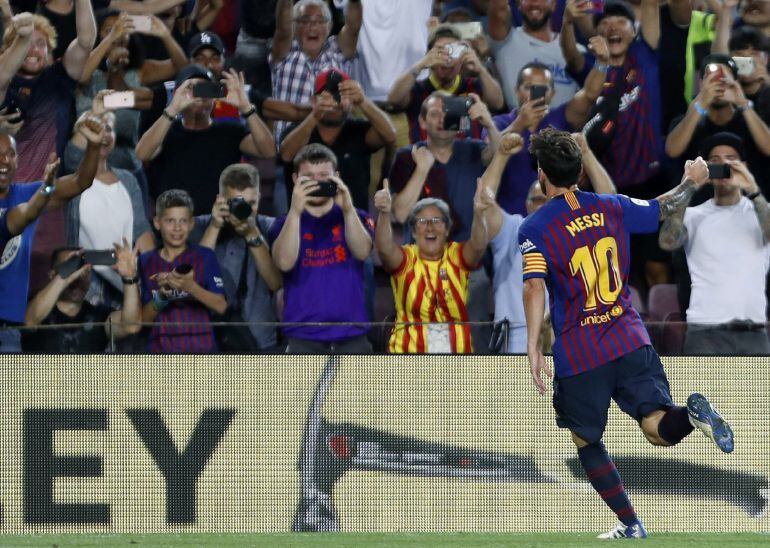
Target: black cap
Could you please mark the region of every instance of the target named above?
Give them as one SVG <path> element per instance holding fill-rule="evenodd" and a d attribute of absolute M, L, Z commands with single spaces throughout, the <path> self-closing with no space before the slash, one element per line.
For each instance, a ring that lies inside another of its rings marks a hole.
<path fill-rule="evenodd" d="M 211 48 L 217 51 L 220 55 L 224 55 L 225 49 L 222 39 L 215 33 L 207 31 L 204 31 L 193 36 L 190 40 L 188 46 L 188 54 L 191 59 L 201 48 Z"/>
<path fill-rule="evenodd" d="M 627 2 L 620 0 L 610 0 L 605 3 L 603 12 L 597 13 L 593 15 L 594 26 L 597 26 L 605 18 L 611 16 L 618 16 L 628 18 L 632 24 L 635 24 L 635 17 L 633 9 Z"/>
<path fill-rule="evenodd" d="M 732 73 L 734 79 L 738 79 L 738 70 L 735 61 L 728 54 L 714 53 L 714 54 L 710 54 L 703 58 L 701 62 L 699 74 L 702 79 L 704 76 L 706 67 L 710 64 L 719 64 L 729 67 Z"/>
<path fill-rule="evenodd" d="M 196 64 L 190 64 L 179 71 L 175 80 L 175 89 L 177 89 L 187 80 L 193 78 L 201 78 L 213 82 L 215 81 L 213 74 L 203 66 Z"/>
<path fill-rule="evenodd" d="M 731 132 L 719 132 L 708 137 L 701 143 L 700 150 L 700 156 L 707 160 L 711 152 L 715 147 L 724 145 L 733 148 L 738 154 L 741 160 L 745 160 L 745 147 L 742 138 Z"/>

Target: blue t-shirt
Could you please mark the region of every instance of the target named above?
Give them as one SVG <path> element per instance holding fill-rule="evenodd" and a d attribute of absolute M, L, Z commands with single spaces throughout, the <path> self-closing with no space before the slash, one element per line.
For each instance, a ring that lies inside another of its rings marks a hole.
<path fill-rule="evenodd" d="M 305 211 L 300 216 L 300 244 L 297 262 L 292 270 L 283 273 L 284 303 L 284 322 L 368 322 L 365 303 L 363 262 L 354 257 L 346 243 L 345 224 L 342 209 L 335 204 L 329 212 L 318 218 Z M 340 341 L 364 334 L 369 330 L 366 326 L 337 325 L 333 326 L 288 326 L 283 329 L 287 336 L 316 341 Z M 285 223 L 286 215 L 275 220 L 268 234 L 272 248 Z M 360 219 L 372 238 L 374 233 L 374 222 L 363 210 L 357 210 Z"/>
<path fill-rule="evenodd" d="M 24 323 L 28 296 L 31 249 L 37 223 L 36 219 L 21 234 L 9 239 L 3 249 L 0 259 L 0 320 L 18 323 Z M 42 183 L 26 184 L 12 183 L 5 198 L 0 200 L 0 210 L 7 210 L 28 201 L 42 185 Z"/>
<path fill-rule="evenodd" d="M 544 278 L 548 287 L 555 340 L 553 350 L 556 376 L 560 378 L 576 375 L 600 366 L 650 343 L 649 337 L 638 313 L 633 309 L 628 281 L 630 266 L 630 234 L 656 232 L 660 217 L 658 200 L 645 201 L 618 195 L 599 195 L 591 193 L 571 191 L 553 198 L 521 224 L 518 237 L 523 260 L 523 279 Z"/>
<path fill-rule="evenodd" d="M 529 152 L 530 131 L 526 129 L 521 133 L 524 143 L 524 147 L 519 153 L 511 157 L 502 176 L 498 191 L 497 200 L 501 207 L 510 214 L 526 215 L 526 200 L 530 186 L 537 180 L 537 164 L 535 159 Z M 560 130 L 571 130 L 566 118 L 566 103 L 549 111 L 539 125 L 537 130 L 551 126 Z M 502 131 L 510 125 L 516 118 L 518 114 L 518 109 L 514 109 L 509 113 L 492 117 L 497 130 Z M 488 134 L 485 129 L 484 138 Z"/>
<path fill-rule="evenodd" d="M 7 243 L 11 236 L 8 229 L 7 224 L 7 211 L 4 209 L 0 211 L 0 248 L 4 248 L 5 244 Z"/>
<path fill-rule="evenodd" d="M 616 132 L 611 144 L 600 159 L 603 165 L 619 189 L 642 183 L 658 173 L 663 155 L 662 118 L 659 65 L 659 50 L 653 50 L 642 37 L 637 37 L 631 44 L 622 67 L 610 66 L 602 96 L 614 94 L 619 86 L 622 93 L 620 106 L 618 114 Z M 583 75 L 587 75 L 595 63 L 595 58 L 587 55 Z"/>

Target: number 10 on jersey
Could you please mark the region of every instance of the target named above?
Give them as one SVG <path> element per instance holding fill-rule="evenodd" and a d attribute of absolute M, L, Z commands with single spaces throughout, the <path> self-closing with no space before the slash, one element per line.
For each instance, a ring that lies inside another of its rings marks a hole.
<path fill-rule="evenodd" d="M 615 302 L 622 289 L 622 282 L 619 263 L 617 244 L 615 238 L 607 236 L 597 241 L 593 248 L 587 245 L 575 250 L 570 261 L 570 268 L 572 276 L 580 275 L 585 287 L 586 295 L 584 310 L 593 310 L 597 308 L 597 301 L 609 305 Z"/>

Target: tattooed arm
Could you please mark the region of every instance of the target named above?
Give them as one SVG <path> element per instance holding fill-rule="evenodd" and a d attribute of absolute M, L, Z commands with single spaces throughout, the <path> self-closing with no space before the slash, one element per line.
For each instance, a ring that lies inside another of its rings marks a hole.
<path fill-rule="evenodd" d="M 708 181 L 708 170 L 707 165 L 703 159 L 699 157 L 695 160 L 688 160 L 685 165 L 685 172 L 682 182 L 675 188 L 657 198 L 660 205 L 660 215 L 663 222 L 659 235 L 659 245 L 663 250 L 672 251 L 684 245 L 688 237 L 687 229 L 684 223 L 684 217 L 687 206 L 695 191 Z"/>
<path fill-rule="evenodd" d="M 694 193 L 709 180 L 707 163 L 700 157 L 693 160 L 688 160 L 685 164 L 684 175 L 682 181 L 679 185 L 657 198 L 660 205 L 660 214 L 661 220 L 666 220 L 678 210 L 687 206 Z"/>
<path fill-rule="evenodd" d="M 731 165 L 732 176 L 740 187 L 747 195 L 761 193 L 752 200 L 754 211 L 758 221 L 764 237 L 766 241 L 770 241 L 770 205 L 762 194 L 758 185 L 754 177 L 744 163 L 736 160 L 727 162 Z"/>

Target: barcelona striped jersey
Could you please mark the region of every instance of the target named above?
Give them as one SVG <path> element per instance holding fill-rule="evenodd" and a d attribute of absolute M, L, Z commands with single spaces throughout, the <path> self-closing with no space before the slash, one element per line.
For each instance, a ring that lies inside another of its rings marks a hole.
<path fill-rule="evenodd" d="M 403 259 L 398 269 L 391 273 L 391 280 L 396 306 L 396 324 L 389 340 L 389 353 L 428 353 L 428 327 L 424 325 L 403 325 L 412 322 L 468 322 L 468 315 L 466 306 L 469 272 L 478 267 L 466 265 L 462 255 L 462 243 L 448 242 L 441 260 L 432 261 L 421 259 L 416 244 L 402 246 Z M 451 353 L 467 353 L 472 352 L 470 326 L 466 324 L 447 325 Z"/>
<path fill-rule="evenodd" d="M 552 320 L 556 338 L 553 349 L 556 376 L 561 378 L 576 375 L 597 367 L 650 343 L 649 337 L 639 315 L 632 307 L 628 280 L 630 264 L 629 240 L 632 233 L 649 233 L 657 230 L 660 216 L 659 203 L 655 200 L 648 201 L 629 198 L 622 195 L 600 195 L 577 191 L 569 191 L 550 200 L 532 216 L 526 218 L 519 230 L 519 243 L 523 259 L 523 279 L 544 278 L 548 287 Z"/>

